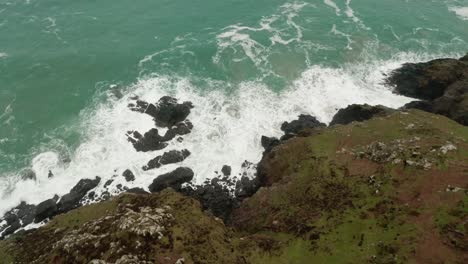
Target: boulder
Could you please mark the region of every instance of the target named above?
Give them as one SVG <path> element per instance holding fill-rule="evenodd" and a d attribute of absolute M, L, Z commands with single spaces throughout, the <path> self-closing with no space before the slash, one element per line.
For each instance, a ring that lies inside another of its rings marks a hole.
<path fill-rule="evenodd" d="M 221 172 L 222 172 L 224 176 L 230 176 L 232 171 L 232 168 L 230 166 L 226 165 L 224 165 L 221 170 Z"/>
<path fill-rule="evenodd" d="M 191 102 L 184 102 L 181 104 L 178 103 L 177 99 L 167 96 L 163 96 L 158 102 L 155 106 L 151 105 L 147 108 L 145 113 L 149 114 L 153 117 L 155 121 L 157 126 L 164 127 L 172 127 L 177 123 L 185 120 L 190 113 L 191 109 L 193 106 Z"/>
<path fill-rule="evenodd" d="M 70 192 L 61 197 L 61 198 L 57 204 L 58 210 L 61 213 L 69 211 L 76 208 L 80 205 L 80 200 L 85 196 L 87 192 L 96 187 L 100 183 L 101 178 L 97 176 L 95 179 L 82 179 L 74 186 Z"/>
<path fill-rule="evenodd" d="M 0 239 L 2 239 L 9 235 L 13 234 L 17 230 L 23 227 L 32 223 L 35 217 L 36 206 L 28 204 L 22 201 L 18 206 L 14 208 L 9 211 L 0 219 L 0 224 L 3 220 L 7 223 L 0 227 Z"/>
<path fill-rule="evenodd" d="M 139 112 L 144 114 L 150 104 L 146 102 L 141 100 L 137 100 L 135 104 L 132 103 L 127 106 L 133 111 Z"/>
<path fill-rule="evenodd" d="M 162 155 L 155 158 L 149 161 L 148 164 L 143 167 L 143 171 L 144 169 L 146 171 L 151 169 L 158 168 L 164 165 L 171 164 L 183 161 L 184 160 L 191 154 L 189 150 L 183 149 L 185 150 L 172 150 L 168 152 L 166 152 Z"/>
<path fill-rule="evenodd" d="M 133 181 L 135 180 L 135 176 L 131 170 L 128 169 L 124 171 L 122 175 L 126 180 L 128 182 Z"/>
<path fill-rule="evenodd" d="M 184 167 L 179 167 L 173 171 L 159 176 L 154 179 L 152 184 L 149 185 L 150 192 L 158 192 L 166 188 L 170 187 L 174 189 L 180 189 L 181 185 L 192 180 L 194 176 L 194 172 L 190 168 Z"/>
<path fill-rule="evenodd" d="M 354 104 L 348 106 L 345 108 L 339 110 L 335 115 L 329 125 L 333 125 L 340 124 L 345 125 L 355 121 L 360 122 L 371 119 L 376 116 L 384 116 L 394 111 L 393 109 L 389 108 L 379 105 L 375 106 L 371 106 L 366 104 L 362 105 Z"/>
<path fill-rule="evenodd" d="M 281 129 L 283 131 L 287 134 L 293 134 L 293 135 L 297 134 L 302 130 L 310 128 L 325 127 L 327 126 L 323 123 L 319 122 L 315 117 L 308 115 L 303 115 L 301 114 L 298 118 L 297 120 L 294 120 L 290 122 L 285 122 L 282 124 Z"/>
<path fill-rule="evenodd" d="M 163 137 L 163 141 L 167 141 L 171 140 L 177 136 L 180 135 L 180 136 L 183 135 L 189 134 L 193 128 L 193 124 L 188 120 L 184 120 L 186 121 L 180 122 L 169 128 L 165 135 Z"/>
<path fill-rule="evenodd" d="M 468 77 L 468 65 L 463 57 L 462 60 L 450 59 L 438 59 L 423 63 L 408 63 L 393 71 L 387 79 L 386 83 L 394 87 L 394 92 L 406 96 L 426 100 L 433 100 L 443 95 L 448 86 L 465 77 Z"/>
<path fill-rule="evenodd" d="M 36 174 L 33 169 L 28 168 L 27 169 L 23 169 L 20 173 L 20 176 L 22 180 L 36 180 Z"/>
<path fill-rule="evenodd" d="M 57 213 L 57 205 L 56 200 L 52 199 L 47 199 L 49 200 L 44 201 L 37 205 L 35 214 L 34 223 L 38 223 L 48 218 L 55 216 Z"/>

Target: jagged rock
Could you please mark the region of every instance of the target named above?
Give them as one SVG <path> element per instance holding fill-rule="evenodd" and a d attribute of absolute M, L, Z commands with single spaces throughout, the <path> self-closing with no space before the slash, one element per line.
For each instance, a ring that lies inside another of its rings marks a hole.
<path fill-rule="evenodd" d="M 180 135 L 178 136 L 189 134 L 193 128 L 193 124 L 188 120 L 184 120 L 186 121 L 180 122 L 171 127 L 166 133 L 163 138 L 163 141 L 167 141 L 171 140 L 177 136 Z"/>
<path fill-rule="evenodd" d="M 230 176 L 232 171 L 232 168 L 230 166 L 226 165 L 224 165 L 221 170 L 221 172 L 222 172 L 224 176 Z"/>
<path fill-rule="evenodd" d="M 0 227 L 0 240 L 7 236 L 12 234 L 20 228 L 32 223 L 35 217 L 36 206 L 28 204 L 22 201 L 18 206 L 14 208 L 9 211 L 3 216 L 3 221 L 5 219 L 6 225 Z M 0 224 L 2 221 L 0 217 Z"/>
<path fill-rule="evenodd" d="M 343 109 L 341 109 L 336 113 L 331 122 L 330 125 L 334 125 L 339 124 L 345 125 L 355 121 L 361 122 L 372 118 L 376 116 L 383 116 L 393 112 L 395 110 L 379 105 L 375 106 L 371 106 L 367 104 L 360 105 L 356 104 L 352 104 Z"/>
<path fill-rule="evenodd" d="M 137 100 L 136 103 L 137 104 L 129 104 L 128 107 L 133 111 L 139 112 L 144 114 L 149 105 L 147 102 L 141 100 Z"/>
<path fill-rule="evenodd" d="M 104 185 L 104 188 L 106 188 L 112 184 L 114 180 L 112 179 L 110 179 L 106 181 Z"/>
<path fill-rule="evenodd" d="M 188 182 L 192 180 L 194 175 L 193 171 L 189 168 L 185 167 L 179 167 L 173 171 L 159 176 L 154 179 L 152 184 L 149 187 L 150 192 L 158 192 L 166 188 L 170 187 L 174 189 L 180 189 L 181 184 Z"/>
<path fill-rule="evenodd" d="M 414 108 L 446 116 L 464 125 L 468 125 L 468 66 L 467 55 L 459 60 L 451 59 L 443 59 L 435 60 L 424 63 L 410 64 L 406 64 L 392 73 L 387 82 L 395 87 L 395 92 L 408 96 L 427 100 L 422 102 L 412 102 L 402 107 L 405 109 Z"/>
<path fill-rule="evenodd" d="M 309 115 L 305 115 L 301 114 L 298 118 L 297 120 L 294 120 L 290 122 L 284 122 L 281 127 L 281 130 L 285 132 L 286 134 L 290 134 L 294 135 L 299 133 L 301 130 L 309 128 L 314 128 L 323 127 L 327 126 L 325 124 L 320 122 L 314 117 Z"/>
<path fill-rule="evenodd" d="M 128 182 L 133 181 L 135 180 L 135 176 L 131 170 L 128 169 L 124 171 L 122 175 L 126 180 Z"/>
<path fill-rule="evenodd" d="M 132 143 L 135 149 L 140 152 L 144 152 L 151 151 L 160 150 L 166 147 L 168 144 L 164 142 L 164 137 L 160 136 L 157 128 L 152 128 L 142 136 L 141 134 L 135 131 L 127 135 L 128 140 Z"/>
<path fill-rule="evenodd" d="M 438 59 L 423 63 L 408 63 L 396 70 L 392 72 L 386 82 L 394 87 L 396 93 L 415 98 L 429 100 L 433 100 L 443 95 L 448 86 L 468 76 L 468 65 L 466 62 L 454 59 Z"/>
<path fill-rule="evenodd" d="M 253 195 L 257 191 L 260 186 L 257 176 L 252 179 L 248 177 L 243 176 L 240 180 L 236 182 L 235 191 L 235 196 L 240 200 L 244 199 Z"/>
<path fill-rule="evenodd" d="M 143 170 L 147 171 L 148 170 L 161 167 L 161 166 L 174 163 L 180 162 L 184 160 L 191 154 L 188 150 L 185 149 L 180 151 L 178 150 L 172 150 L 168 152 L 166 152 L 162 155 L 155 158 L 149 161 L 148 164 L 143 167 Z"/>
<path fill-rule="evenodd" d="M 147 106 L 146 113 L 154 117 L 156 124 L 161 127 L 172 127 L 177 123 L 183 121 L 190 113 L 190 109 L 194 107 L 191 102 L 184 102 L 179 105 L 177 99 L 167 96 L 163 96 L 154 107 L 154 105 Z"/>
<path fill-rule="evenodd" d="M 35 215 L 36 213 L 34 220 L 35 223 L 38 223 L 48 218 L 55 216 L 57 213 L 57 205 L 56 201 L 52 198 L 42 202 L 41 203 L 37 205 Z"/>
<path fill-rule="evenodd" d="M 87 192 L 96 187 L 100 183 L 101 178 L 97 176 L 94 180 L 90 179 L 81 179 L 72 189 L 69 193 L 62 196 L 58 203 L 57 202 L 58 210 L 61 213 L 66 212 L 75 208 L 79 206 L 80 200 L 85 196 Z"/>
<path fill-rule="evenodd" d="M 267 152 L 271 151 L 272 148 L 280 144 L 280 140 L 274 137 L 270 137 L 262 136 L 261 138 L 261 142 L 262 146 L 265 150 Z"/>

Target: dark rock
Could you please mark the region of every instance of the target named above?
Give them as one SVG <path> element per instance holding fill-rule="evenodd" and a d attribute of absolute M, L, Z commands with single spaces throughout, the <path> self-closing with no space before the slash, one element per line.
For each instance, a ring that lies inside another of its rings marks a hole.
<path fill-rule="evenodd" d="M 149 194 L 149 193 L 145 191 L 145 190 L 141 188 L 135 187 L 136 188 L 131 188 L 126 191 L 126 192 L 130 193 L 141 194 Z"/>
<path fill-rule="evenodd" d="M 318 121 L 315 117 L 308 115 L 300 115 L 297 120 L 294 120 L 290 122 L 284 122 L 281 127 L 281 131 L 282 130 L 287 134 L 297 134 L 302 130 L 310 128 L 326 127 L 326 125 Z"/>
<path fill-rule="evenodd" d="M 48 175 L 48 177 L 49 179 L 54 177 L 54 175 L 51 170 L 49 170 Z"/>
<path fill-rule="evenodd" d="M 221 172 L 222 172 L 224 176 L 230 176 L 232 171 L 232 168 L 230 166 L 226 165 L 224 165 L 221 170 Z"/>
<path fill-rule="evenodd" d="M 151 129 L 142 136 L 140 133 L 136 132 L 132 132 L 128 135 L 127 136 L 128 140 L 132 143 L 135 149 L 140 152 L 144 152 L 151 151 L 160 150 L 166 147 L 168 144 L 163 142 L 165 141 L 163 137 L 159 135 L 158 129 L 154 128 L 152 129 Z"/>
<path fill-rule="evenodd" d="M 153 183 L 149 187 L 150 192 L 157 192 L 169 187 L 177 190 L 181 188 L 181 184 L 188 182 L 192 180 L 194 175 L 193 171 L 189 168 L 185 167 L 179 167 L 173 171 L 159 176 L 153 180 Z"/>
<path fill-rule="evenodd" d="M 411 102 L 406 104 L 401 108 L 404 109 L 417 109 L 428 112 L 432 112 L 432 102 L 426 101 L 413 101 Z"/>
<path fill-rule="evenodd" d="M 136 104 L 129 104 L 128 107 L 133 111 L 139 112 L 141 113 L 145 113 L 149 105 L 148 103 L 137 99 Z"/>
<path fill-rule="evenodd" d="M 432 112 L 438 114 L 446 116 L 454 120 L 463 125 L 468 126 L 468 77 L 464 79 L 454 83 L 447 88 L 443 96 L 442 96 L 432 101 Z"/>
<path fill-rule="evenodd" d="M 380 105 L 376 106 L 371 106 L 366 104 L 362 105 L 354 104 L 342 109 L 341 109 L 336 113 L 331 122 L 330 125 L 334 125 L 339 124 L 345 125 L 355 121 L 360 122 L 370 119 L 377 116 L 384 116 L 394 111 L 393 109 L 385 107 Z"/>
<path fill-rule="evenodd" d="M 126 180 L 128 182 L 133 181 L 135 180 L 135 176 L 131 170 L 128 169 L 124 171 L 122 175 Z"/>
<path fill-rule="evenodd" d="M 6 225 L 0 227 L 0 239 L 2 239 L 9 235 L 13 234 L 17 230 L 22 227 L 23 227 L 32 223 L 35 217 L 36 206 L 28 204 L 22 201 L 18 206 L 7 212 L 0 221 L 0 223 L 2 219 L 6 221 Z"/>
<path fill-rule="evenodd" d="M 50 218 L 56 215 L 57 213 L 57 205 L 55 200 L 53 199 L 49 199 L 45 201 L 44 201 L 37 205 L 35 215 L 36 213 L 34 220 L 35 223 L 38 223 L 48 218 Z"/>
<path fill-rule="evenodd" d="M 386 79 L 387 84 L 394 86 L 396 93 L 415 98 L 427 100 L 433 100 L 443 95 L 448 86 L 463 78 L 468 76 L 468 64 L 462 60 L 450 59 L 438 59 L 423 63 L 409 63 L 405 64 L 400 68 L 392 72 L 387 80 Z"/>
<path fill-rule="evenodd" d="M 238 181 L 236 182 L 235 191 L 235 196 L 240 200 L 252 196 L 259 189 L 260 185 L 257 177 L 251 179 L 247 177 L 243 177 Z"/>
<path fill-rule="evenodd" d="M 468 54 L 464 56 L 465 57 L 460 58 L 460 61 L 468 62 Z"/>
<path fill-rule="evenodd" d="M 262 146 L 265 150 L 267 152 L 271 151 L 272 148 L 280 144 L 280 140 L 274 137 L 270 137 L 262 136 L 261 138 L 261 142 Z"/>
<path fill-rule="evenodd" d="M 179 105 L 177 99 L 167 96 L 163 96 L 158 102 L 155 107 L 151 106 L 145 112 L 153 117 L 154 117 L 157 126 L 166 127 L 172 127 L 177 123 L 182 121 L 186 119 L 186 118 L 190 113 L 190 109 L 194 107 L 191 102 L 185 102 Z"/>
<path fill-rule="evenodd" d="M 171 140 L 177 136 L 185 135 L 190 133 L 193 128 L 193 124 L 188 120 L 185 120 L 185 121 L 177 123 L 167 131 L 163 138 L 163 141 L 167 141 Z"/>
<path fill-rule="evenodd" d="M 166 152 L 162 155 L 155 158 L 149 161 L 147 165 L 142 168 L 146 171 L 151 169 L 158 168 L 164 165 L 180 162 L 186 159 L 190 154 L 191 153 L 187 150 L 185 149 L 180 151 L 178 150 L 172 150 L 168 152 Z"/>
<path fill-rule="evenodd" d="M 193 187 L 187 187 L 181 190 L 182 193 L 193 198 L 197 199 L 201 204 L 204 210 L 210 211 L 213 215 L 221 218 L 227 222 L 232 211 L 239 205 L 239 201 L 232 195 L 226 185 L 230 185 L 221 179 L 215 178 L 210 181 L 207 184 Z"/>
<path fill-rule="evenodd" d="M 111 185 L 114 180 L 112 179 L 110 179 L 106 181 L 104 185 L 104 188 L 106 188 Z"/>
<path fill-rule="evenodd" d="M 94 180 L 90 179 L 81 179 L 72 189 L 69 193 L 62 196 L 58 203 L 57 202 L 58 211 L 61 213 L 69 211 L 78 207 L 81 199 L 85 196 L 87 192 L 96 187 L 99 183 L 101 179 L 100 177 L 96 177 Z"/>

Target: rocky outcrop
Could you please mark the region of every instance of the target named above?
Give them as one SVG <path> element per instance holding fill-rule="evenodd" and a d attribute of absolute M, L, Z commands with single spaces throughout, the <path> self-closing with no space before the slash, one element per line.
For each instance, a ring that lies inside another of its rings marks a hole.
<path fill-rule="evenodd" d="M 166 188 L 170 187 L 174 189 L 179 190 L 182 184 L 188 182 L 192 180 L 194 175 L 193 171 L 189 168 L 185 167 L 179 167 L 173 171 L 159 176 L 155 178 L 148 188 L 149 188 L 150 192 L 157 192 L 161 191 Z"/>
<path fill-rule="evenodd" d="M 352 122 L 360 122 L 371 119 L 371 118 L 379 116 L 384 116 L 394 111 L 393 109 L 383 106 L 379 105 L 375 106 L 371 106 L 367 104 L 360 105 L 356 104 L 353 104 L 339 110 L 335 115 L 329 125 L 334 125 L 339 124 L 344 125 L 348 124 Z"/>
<path fill-rule="evenodd" d="M 151 169 L 158 168 L 159 168 L 164 165 L 176 163 L 181 162 L 187 158 L 190 154 L 189 150 L 183 149 L 185 150 L 173 150 L 166 152 L 162 155 L 155 158 L 149 161 L 142 169 L 146 171 Z"/>
<path fill-rule="evenodd" d="M 122 173 L 122 175 L 128 183 L 129 182 L 133 181 L 135 180 L 135 176 L 131 170 L 128 169 L 126 170 Z"/>
<path fill-rule="evenodd" d="M 304 115 L 300 114 L 297 120 L 294 120 L 290 122 L 284 122 L 281 127 L 281 130 L 285 132 L 285 134 L 289 134 L 294 135 L 298 134 L 301 131 L 305 129 L 322 127 L 326 127 L 327 126 L 323 123 L 319 122 L 315 117 L 308 115 Z"/>
<path fill-rule="evenodd" d="M 446 116 L 464 125 L 468 125 L 468 62 L 465 56 L 459 60 L 453 59 L 440 59 L 422 63 L 412 63 L 403 65 L 402 67 L 392 72 L 386 82 L 395 88 L 395 92 L 407 96 L 423 100 L 421 103 L 411 103 L 404 106 L 405 109 L 415 108 Z"/>
<path fill-rule="evenodd" d="M 101 179 L 99 176 L 94 179 L 82 179 L 72 188 L 70 192 L 61 197 L 57 204 L 57 211 L 61 213 L 69 211 L 78 207 L 82 198 L 91 190 L 95 188 L 99 183 Z"/>

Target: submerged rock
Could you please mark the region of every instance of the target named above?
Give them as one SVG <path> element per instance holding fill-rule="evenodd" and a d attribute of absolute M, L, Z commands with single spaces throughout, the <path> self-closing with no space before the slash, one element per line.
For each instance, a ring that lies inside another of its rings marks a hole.
<path fill-rule="evenodd" d="M 161 191 L 166 188 L 170 187 L 177 190 L 180 189 L 181 185 L 192 180 L 195 173 L 189 168 L 185 167 L 179 167 L 173 171 L 159 176 L 154 179 L 152 183 L 149 187 L 150 192 L 157 192 Z"/>
<path fill-rule="evenodd" d="M 383 116 L 388 114 L 394 112 L 394 110 L 380 105 L 375 106 L 371 106 L 367 104 L 360 105 L 356 104 L 352 104 L 354 105 L 350 105 L 343 109 L 341 109 L 336 113 L 331 122 L 330 125 L 334 125 L 339 124 L 345 125 L 355 121 L 360 122 L 370 119 L 377 116 Z"/>
<path fill-rule="evenodd" d="M 301 114 L 298 118 L 297 120 L 294 120 L 290 122 L 284 122 L 281 127 L 281 130 L 285 132 L 285 134 L 290 134 L 294 135 L 299 133 L 302 130 L 310 128 L 326 127 L 327 126 L 323 123 L 319 122 L 315 117 L 309 115 L 305 115 Z"/>
<path fill-rule="evenodd" d="M 164 165 L 176 163 L 180 162 L 186 159 L 190 154 L 189 150 L 183 149 L 185 150 L 172 150 L 168 152 L 166 152 L 162 155 L 155 158 L 149 161 L 147 165 L 143 166 L 143 168 L 142 169 L 146 171 L 151 169 L 158 168 Z"/>

